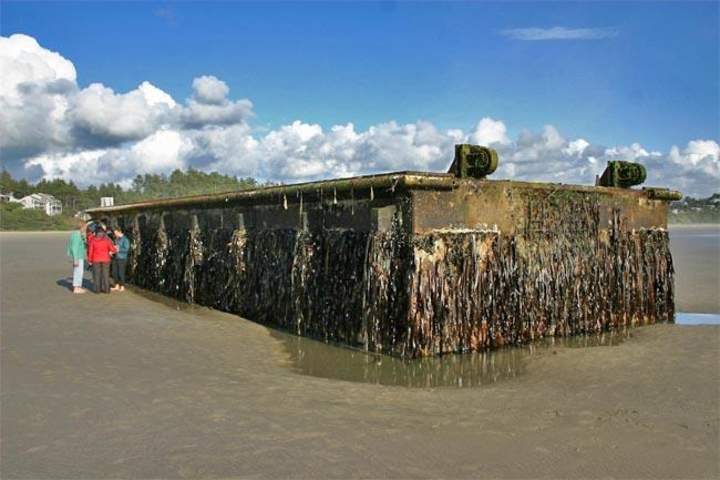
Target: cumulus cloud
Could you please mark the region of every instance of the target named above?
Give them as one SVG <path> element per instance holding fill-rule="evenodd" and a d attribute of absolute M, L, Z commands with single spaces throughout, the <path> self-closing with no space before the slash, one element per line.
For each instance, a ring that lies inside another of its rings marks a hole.
<path fill-rule="evenodd" d="M 163 129 L 173 128 L 183 130 L 219 125 L 230 126 L 246 122 L 252 115 L 252 103 L 248 100 L 231 101 L 228 97 L 229 89 L 225 83 L 212 76 L 202 76 L 193 81 L 193 96 L 180 106 L 169 94 L 147 81 L 129 92 L 119 93 L 101 83 L 94 83 L 84 88 L 78 87 L 74 65 L 58 53 L 44 49 L 34 38 L 17 33 L 8 38 L 0 37 L 0 68 L 4 74 L 0 77 L 0 147 L 3 161 L 12 162 L 43 153 L 54 155 L 86 149 L 109 148 L 144 139 Z"/>
<path fill-rule="evenodd" d="M 175 106 L 174 100 L 167 94 L 148 82 L 143 82 L 136 90 L 123 94 L 117 94 L 111 89 L 95 82 L 72 96 L 68 112 L 68 120 L 76 130 L 75 134 L 105 142 L 114 143 L 143 139 L 171 120 L 169 117 Z"/>
<path fill-rule="evenodd" d="M 188 128 L 196 128 L 213 125 L 229 125 L 241 123 L 252 116 L 252 103 L 248 100 L 241 100 L 233 102 L 229 101 L 222 104 L 211 104 L 198 102 L 192 98 L 185 107 L 180 110 L 179 120 L 181 121 L 182 125 Z"/>
<path fill-rule="evenodd" d="M 74 65 L 58 53 L 47 50 L 25 34 L 0 39 L 0 157 L 4 164 L 28 175 L 70 179 L 81 185 L 113 181 L 128 186 L 137 174 L 164 173 L 191 167 L 204 170 L 285 182 L 403 170 L 445 171 L 452 161 L 454 144 L 468 142 L 492 146 L 500 152 L 501 163 L 495 178 L 591 184 L 609 160 L 639 161 L 648 167 L 648 184 L 675 187 L 692 196 L 707 195 L 717 190 L 720 183 L 720 147 L 715 140 L 694 139 L 665 153 L 651 150 L 638 143 L 615 146 L 600 146 L 584 138 L 568 138 L 551 124 L 538 131 L 522 131 L 512 139 L 503 120 L 485 117 L 469 130 L 456 129 L 442 130 L 427 120 L 410 123 L 384 122 L 360 131 L 351 123 L 327 128 L 300 120 L 260 133 L 252 127 L 253 105 L 248 99 L 232 100 L 228 84 L 211 75 L 202 76 L 192 80 L 193 94 L 182 102 L 147 81 L 128 92 L 117 92 L 99 82 L 82 88 L 77 83 Z"/>
<path fill-rule="evenodd" d="M 213 125 L 230 125 L 244 122 L 253 115 L 251 102 L 247 99 L 232 101 L 228 99 L 229 89 L 226 83 L 213 76 L 201 76 L 193 80 L 193 97 L 187 101 L 187 106 L 181 111 L 181 119 L 184 125 L 189 128 Z"/>
<path fill-rule="evenodd" d="M 199 103 L 222 105 L 227 99 L 227 95 L 229 94 L 229 88 L 226 83 L 213 76 L 201 76 L 193 80 L 193 96 Z"/>
<path fill-rule="evenodd" d="M 473 143 L 491 146 L 498 144 L 505 145 L 511 142 L 507 136 L 507 128 L 503 122 L 486 117 L 480 120 L 470 138 Z"/>
<path fill-rule="evenodd" d="M 17 34 L 8 38 L 0 37 L 0 124 L 0 146 L 4 158 L 19 158 L 38 153 L 53 145 L 66 143 L 66 129 L 62 122 L 62 118 L 67 108 L 67 93 L 72 91 L 76 84 L 76 71 L 73 64 L 57 53 L 41 47 L 33 37 Z"/>
<path fill-rule="evenodd" d="M 187 161 L 193 148 L 192 142 L 178 131 L 168 130 L 160 130 L 126 148 L 89 149 L 71 153 L 51 153 L 40 155 L 28 160 L 26 164 L 28 168 L 39 167 L 47 178 L 62 178 L 73 179 L 82 184 L 94 184 L 116 182 L 128 187 L 135 175 L 148 173 L 153 174 L 167 173 L 177 169 L 186 169 L 189 165 Z"/>
<path fill-rule="evenodd" d="M 219 160 L 208 166 L 222 171 L 239 175 L 253 175 L 277 181 L 307 180 L 316 178 L 346 176 L 395 170 L 445 170 L 448 157 L 452 155 L 453 137 L 436 129 L 432 124 L 425 122 L 401 125 L 393 122 L 373 126 L 364 132 L 357 132 L 353 124 L 337 125 L 327 130 L 316 124 L 309 124 L 298 120 L 256 138 L 248 131 L 234 131 L 229 135 L 224 134 L 225 129 L 213 129 L 195 136 L 195 141 L 203 146 L 202 150 L 207 153 L 211 148 L 213 156 Z"/>
<path fill-rule="evenodd" d="M 650 167 L 652 169 L 657 182 L 668 181 L 674 184 L 677 188 L 690 195 L 701 196 L 710 193 L 717 192 L 720 185 L 720 145 L 714 140 L 692 140 L 683 150 L 674 145 L 667 156 L 656 156 Z M 669 171 L 672 178 L 665 174 L 660 175 L 659 171 Z"/>
<path fill-rule="evenodd" d="M 15 34 L 8 38 L 0 36 L 0 50 L 2 54 L 0 58 L 0 65 L 4 74 L 0 78 L 0 94 L 5 98 L 12 98 L 16 96 L 15 86 L 25 82 L 42 83 L 48 83 L 62 79 L 72 82 L 76 82 L 76 71 L 73 64 L 58 53 L 41 47 L 35 39 L 29 36 L 21 34 Z"/>
<path fill-rule="evenodd" d="M 595 40 L 616 37 L 619 33 L 617 29 L 613 28 L 570 28 L 557 26 L 550 28 L 540 28 L 536 27 L 511 29 L 502 30 L 501 34 L 505 36 L 516 40 L 531 41 L 554 40 Z"/>

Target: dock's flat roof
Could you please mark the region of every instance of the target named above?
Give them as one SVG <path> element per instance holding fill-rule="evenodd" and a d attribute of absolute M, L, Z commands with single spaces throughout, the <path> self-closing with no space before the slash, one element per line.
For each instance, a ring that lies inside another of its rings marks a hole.
<path fill-rule="evenodd" d="M 110 207 L 100 207 L 87 210 L 88 213 L 108 213 L 134 209 L 187 206 L 195 204 L 221 204 L 233 201 L 259 199 L 284 195 L 307 194 L 313 194 L 319 192 L 357 190 L 381 189 L 385 188 L 392 189 L 398 188 L 411 189 L 438 189 L 443 190 L 452 189 L 458 180 L 453 174 L 409 171 L 387 173 L 317 181 L 285 185 L 275 185 L 251 189 L 209 194 L 157 199 Z"/>
<path fill-rule="evenodd" d="M 376 189 L 376 194 L 381 195 L 388 190 L 393 192 L 397 189 L 412 190 L 432 189 L 437 190 L 451 190 L 466 182 L 501 182 L 510 183 L 522 188 L 549 188 L 589 192 L 644 195 L 643 190 L 636 190 L 602 187 L 541 182 L 530 182 L 510 180 L 493 180 L 461 179 L 450 173 L 444 173 L 409 171 L 401 171 L 387 173 L 317 181 L 285 185 L 276 185 L 250 189 L 200 195 L 156 199 L 110 207 L 100 207 L 87 210 L 87 213 L 114 213 L 134 210 L 164 208 L 173 208 L 197 205 L 220 205 L 231 202 L 259 200 L 287 195 L 289 202 L 294 200 L 292 196 L 304 194 L 321 194 Z"/>

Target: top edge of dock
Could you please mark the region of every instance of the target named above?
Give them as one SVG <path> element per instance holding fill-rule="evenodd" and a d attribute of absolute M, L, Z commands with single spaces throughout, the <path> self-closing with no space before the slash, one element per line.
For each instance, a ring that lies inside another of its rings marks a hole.
<path fill-rule="evenodd" d="M 285 196 L 288 202 L 298 201 L 302 195 L 336 195 L 340 193 L 352 192 L 355 199 L 355 193 L 372 190 L 376 196 L 391 195 L 398 191 L 421 190 L 452 190 L 464 185 L 481 187 L 487 183 L 506 183 L 510 186 L 533 189 L 567 190 L 571 191 L 617 195 L 632 195 L 667 201 L 675 199 L 680 193 L 663 188 L 647 187 L 638 190 L 621 188 L 542 182 L 532 182 L 503 179 L 496 180 L 465 178 L 459 178 L 451 173 L 408 171 L 394 172 L 316 181 L 285 185 L 273 185 L 257 188 L 188 196 L 155 199 L 109 207 L 99 207 L 86 210 L 88 214 L 116 213 L 136 210 L 216 205 L 246 201 L 261 201 Z"/>

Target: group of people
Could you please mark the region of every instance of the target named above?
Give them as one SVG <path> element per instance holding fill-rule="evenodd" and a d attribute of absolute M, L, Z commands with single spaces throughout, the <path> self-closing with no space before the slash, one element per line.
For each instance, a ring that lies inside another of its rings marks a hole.
<path fill-rule="evenodd" d="M 125 279 L 130 243 L 120 227 L 108 228 L 104 223 L 78 221 L 78 228 L 71 233 L 67 248 L 67 254 L 72 259 L 73 269 L 72 292 L 76 294 L 81 294 L 86 292 L 82 285 L 86 263 L 92 272 L 94 291 L 98 293 L 109 293 L 113 291 L 121 292 L 125 290 Z"/>

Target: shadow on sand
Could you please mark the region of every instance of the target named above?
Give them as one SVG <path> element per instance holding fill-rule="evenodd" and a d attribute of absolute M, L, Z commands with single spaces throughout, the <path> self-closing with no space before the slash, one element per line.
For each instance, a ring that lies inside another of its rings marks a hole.
<path fill-rule="evenodd" d="M 72 290 L 72 277 L 65 277 L 67 278 L 62 278 L 56 281 L 56 285 L 64 288 L 68 290 Z M 95 292 L 95 286 L 91 280 L 83 279 L 82 287 L 91 292 Z"/>

